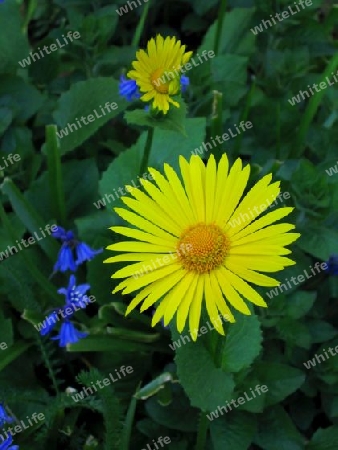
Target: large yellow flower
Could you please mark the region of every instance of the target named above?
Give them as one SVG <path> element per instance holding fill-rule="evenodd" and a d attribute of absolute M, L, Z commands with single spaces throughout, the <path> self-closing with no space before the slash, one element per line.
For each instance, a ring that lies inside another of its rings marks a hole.
<path fill-rule="evenodd" d="M 140 90 L 144 94 L 140 99 L 146 102 L 153 101 L 152 106 L 165 114 L 168 112 L 170 103 L 179 108 L 179 103 L 173 100 L 171 96 L 178 94 L 180 90 L 180 67 L 188 62 L 193 52 L 185 52 L 185 45 L 181 46 L 181 41 L 177 41 L 175 37 L 168 37 L 165 39 L 160 35 L 156 35 L 156 41 L 153 37 L 148 43 L 147 50 L 139 50 L 136 55 L 137 60 L 132 63 L 134 69 L 128 72 L 128 77 L 135 80 Z"/>
<path fill-rule="evenodd" d="M 239 158 L 230 169 L 227 157 L 223 155 L 217 167 L 214 157 L 210 156 L 206 167 L 199 156 L 194 155 L 189 162 L 180 156 L 180 166 L 183 184 L 176 173 L 168 164 L 163 165 L 166 177 L 156 170 L 148 168 L 156 184 L 141 179 L 145 193 L 128 185 L 128 190 L 134 199 L 126 196 L 121 199 L 130 209 L 116 208 L 116 212 L 134 227 L 117 226 L 110 229 L 135 240 L 116 243 L 106 247 L 110 250 L 125 253 L 106 259 L 106 263 L 126 261 L 135 262 L 114 273 L 113 278 L 125 278 L 113 292 L 122 290 L 123 295 L 140 290 L 128 307 L 127 314 L 142 302 L 141 311 L 146 310 L 160 300 L 153 318 L 153 327 L 163 316 L 166 326 L 176 314 L 178 332 L 183 331 L 188 315 L 191 338 L 196 339 L 203 302 L 215 328 L 219 333 L 224 334 L 222 324 L 218 319 L 220 315 L 232 322 L 236 321 L 228 305 L 249 316 L 250 311 L 243 298 L 259 306 L 267 307 L 266 302 L 249 283 L 261 286 L 279 286 L 278 281 L 262 273 L 279 271 L 295 262 L 284 256 L 291 252 L 284 247 L 297 239 L 301 235 L 287 232 L 295 228 L 291 223 L 272 224 L 287 215 L 294 209 L 289 207 L 275 209 L 258 218 L 280 193 L 279 182 L 271 183 L 272 175 L 267 175 L 257 182 L 241 200 L 249 178 L 250 166 L 243 167 Z"/>

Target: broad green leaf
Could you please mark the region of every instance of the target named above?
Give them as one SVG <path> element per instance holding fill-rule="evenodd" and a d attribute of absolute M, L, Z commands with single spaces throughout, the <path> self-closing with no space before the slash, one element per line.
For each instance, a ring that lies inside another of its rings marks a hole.
<path fill-rule="evenodd" d="M 252 54 L 255 48 L 254 44 L 255 42 L 255 37 L 249 28 L 249 27 L 255 8 L 235 8 L 231 11 L 226 13 L 224 20 L 220 39 L 219 54 L 226 53 L 232 53 L 238 55 L 244 56 Z M 198 53 L 201 53 L 203 49 L 208 50 L 212 49 L 214 46 L 214 39 L 217 22 L 215 22 L 209 29 L 204 38 L 202 44 L 198 50 Z"/>
<path fill-rule="evenodd" d="M 10 96 L 14 101 L 17 106 L 15 110 L 15 117 L 22 122 L 26 121 L 36 113 L 42 105 L 44 100 L 43 96 L 36 88 L 31 85 L 26 83 L 23 79 L 16 76 L 7 76 L 0 76 L 0 96 Z M 14 110 L 13 115 L 14 117 Z"/>
<path fill-rule="evenodd" d="M 298 290 L 291 294 L 288 298 L 288 302 L 286 306 L 286 312 L 290 317 L 294 319 L 298 319 L 304 316 L 312 307 L 317 296 L 316 292 L 312 292 L 306 291 Z"/>
<path fill-rule="evenodd" d="M 257 429 L 257 420 L 255 415 L 244 412 L 231 411 L 230 413 L 211 422 L 210 429 L 211 437 L 214 449 L 215 450 L 223 450 L 227 449 L 236 450 L 245 450 L 249 449 Z"/>
<path fill-rule="evenodd" d="M 0 73 L 7 73 L 16 71 L 19 68 L 18 61 L 28 56 L 29 50 L 27 38 L 25 36 L 21 31 L 21 22 L 20 5 L 16 2 L 7 0 L 1 4 L 0 23 L 1 34 L 0 37 Z"/>
<path fill-rule="evenodd" d="M 5 319 L 5 318 L 2 312 L 0 310 L 0 353 L 3 349 L 3 347 L 10 347 L 13 343 L 13 331 L 12 320 L 10 319 Z M 4 344 L 6 345 L 1 345 Z"/>
<path fill-rule="evenodd" d="M 325 429 L 319 428 L 314 434 L 308 446 L 308 450 L 336 450 L 338 441 L 338 426 L 334 425 L 336 426 L 331 426 Z"/>
<path fill-rule="evenodd" d="M 63 154 L 76 148 L 80 145 L 111 119 L 119 114 L 125 109 L 127 102 L 118 95 L 118 82 L 111 78 L 106 78 L 101 77 L 75 83 L 67 92 L 63 93 L 59 99 L 57 108 L 53 115 L 56 121 L 58 128 L 58 134 L 60 141 L 61 153 Z M 119 106 L 114 110 L 115 106 L 110 104 L 115 103 Z M 81 116 L 85 119 L 81 123 Z M 75 123 L 75 127 L 70 125 Z"/>
<path fill-rule="evenodd" d="M 236 322 L 229 327 L 222 353 L 222 370 L 229 372 L 237 372 L 250 366 L 261 351 L 262 333 L 259 320 L 256 315 L 246 316 L 239 313 L 236 318 Z"/>
<path fill-rule="evenodd" d="M 130 185 L 136 187 L 141 187 L 140 178 L 153 181 L 149 171 L 139 175 L 146 139 L 147 132 L 142 133 L 136 144 L 122 153 L 116 158 L 112 162 L 103 174 L 99 184 L 101 199 L 97 198 L 94 206 L 98 209 L 106 206 L 110 211 L 114 208 L 124 206 L 120 198 L 128 194 L 126 189 L 126 185 Z M 189 137 L 185 138 L 178 134 L 168 130 L 155 129 L 152 146 L 149 158 L 148 167 L 154 167 L 163 173 L 163 167 L 164 163 L 169 163 L 174 169 L 179 170 L 179 156 L 181 155 L 188 159 L 196 147 L 200 146 L 205 138 L 205 119 L 186 119 L 186 129 Z M 116 217 L 115 212 L 113 217 Z"/>
<path fill-rule="evenodd" d="M 264 450 L 279 450 L 283 449 L 292 450 L 304 450 L 305 438 L 302 436 L 294 425 L 289 416 L 280 405 L 275 407 L 267 409 L 260 421 L 258 434 L 255 439 L 255 443 Z"/>
<path fill-rule="evenodd" d="M 192 432 L 196 430 L 198 419 L 198 410 L 190 406 L 189 401 L 182 389 L 182 387 L 177 384 L 171 384 L 173 399 L 171 403 L 167 406 L 162 406 L 155 397 L 149 398 L 145 403 L 145 408 L 150 417 L 157 423 L 165 426 L 170 429 Z"/>
<path fill-rule="evenodd" d="M 15 344 L 5 350 L 1 350 L 0 367 L 0 371 L 2 370 L 13 361 L 16 359 L 30 347 L 32 346 L 32 344 L 21 341 L 17 341 Z"/>
<path fill-rule="evenodd" d="M 148 111 L 142 110 L 127 111 L 125 114 L 125 118 L 128 124 L 158 128 L 160 129 L 174 131 L 179 133 L 186 137 L 189 137 L 185 129 L 186 107 L 184 103 L 181 103 L 180 107 L 178 108 L 171 106 L 167 114 L 165 115 L 159 115 L 155 117 L 151 115 Z"/>
<path fill-rule="evenodd" d="M 124 352 L 138 352 L 142 351 L 147 352 L 162 351 L 165 349 L 163 345 L 153 342 L 148 344 L 136 342 L 132 342 L 128 340 L 122 339 L 112 335 L 92 335 L 81 340 L 75 344 L 71 344 L 67 345 L 67 350 L 71 352 L 113 352 L 115 351 L 119 353 Z"/>
<path fill-rule="evenodd" d="M 190 341 L 184 344 L 180 343 L 181 347 L 176 349 L 176 356 L 177 372 L 179 379 L 193 406 L 197 407 L 204 411 L 211 411 L 217 409 L 218 406 L 224 404 L 226 400 L 231 400 L 235 385 L 231 374 L 224 373 L 221 369 L 216 367 L 211 355 L 204 346 L 200 338 L 195 342 Z M 177 341 L 181 337 L 173 325 L 171 328 L 173 341 Z"/>
<path fill-rule="evenodd" d="M 266 405 L 272 405 L 280 402 L 298 389 L 303 383 L 305 379 L 305 374 L 301 371 L 288 365 L 270 362 L 260 362 L 255 365 L 254 372 L 255 376 L 257 376 L 261 384 L 265 384 L 269 390 L 265 395 L 266 401 Z"/>
<path fill-rule="evenodd" d="M 35 209 L 33 205 L 24 197 L 12 180 L 6 178 L 1 187 L 3 193 L 7 195 L 13 209 L 26 227 L 30 232 L 35 241 L 44 251 L 50 260 L 54 261 L 58 252 L 59 247 L 55 240 L 50 237 L 51 230 L 47 231 L 45 222 Z"/>

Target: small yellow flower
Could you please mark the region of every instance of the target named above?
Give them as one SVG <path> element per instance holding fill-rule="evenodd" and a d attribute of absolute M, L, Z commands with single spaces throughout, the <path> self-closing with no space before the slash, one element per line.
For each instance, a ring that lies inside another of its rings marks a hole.
<path fill-rule="evenodd" d="M 135 80 L 141 92 L 145 94 L 140 99 L 145 102 L 153 101 L 152 106 L 165 114 L 168 112 L 170 103 L 179 108 L 179 104 L 170 97 L 180 92 L 180 67 L 187 63 L 192 55 L 192 52 L 185 53 L 185 46 L 181 45 L 181 41 L 177 41 L 175 37 L 167 37 L 165 40 L 161 35 L 157 35 L 155 40 L 153 37 L 147 44 L 147 52 L 144 50 L 139 50 L 136 55 L 137 60 L 132 63 L 134 70 L 129 71 L 127 75 L 131 79 Z"/>
<path fill-rule="evenodd" d="M 107 259 L 105 262 L 135 262 L 114 273 L 113 278 L 126 278 L 113 290 L 128 294 L 139 291 L 128 307 L 127 314 L 142 302 L 141 311 L 144 311 L 159 301 L 152 323 L 153 327 L 163 317 L 166 326 L 176 315 L 178 332 L 182 331 L 188 317 L 191 337 L 196 340 L 203 302 L 213 325 L 220 334 L 225 334 L 219 316 L 227 317 L 230 322 L 236 321 L 228 304 L 243 314 L 250 315 L 250 311 L 244 299 L 263 307 L 267 306 L 263 298 L 249 283 L 261 286 L 279 286 L 279 282 L 263 273 L 278 272 L 295 262 L 284 256 L 292 252 L 284 247 L 295 241 L 301 235 L 288 232 L 296 227 L 289 223 L 273 224 L 292 212 L 293 208 L 285 206 L 261 215 L 277 197 L 280 191 L 279 182 L 271 183 L 272 174 L 266 175 L 243 196 L 250 175 L 250 165 L 243 167 L 239 158 L 230 169 L 225 153 L 217 166 L 214 157 L 210 156 L 206 167 L 199 156 L 192 156 L 189 163 L 180 156 L 180 166 L 183 184 L 177 174 L 168 164 L 164 165 L 165 176 L 150 167 L 149 171 L 156 183 L 140 180 L 145 191 L 128 186 L 128 190 L 132 197 L 121 198 L 129 209 L 119 208 L 114 209 L 123 219 L 130 223 L 130 227 L 111 227 L 113 231 L 133 239 L 108 246 L 109 250 L 125 253 Z"/>

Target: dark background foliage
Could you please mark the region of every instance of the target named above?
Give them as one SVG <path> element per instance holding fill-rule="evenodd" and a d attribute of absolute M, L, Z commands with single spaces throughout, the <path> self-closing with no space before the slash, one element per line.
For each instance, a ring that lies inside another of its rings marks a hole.
<path fill-rule="evenodd" d="M 296 264 L 277 275 L 281 282 L 304 273 L 317 261 L 322 262 L 338 251 L 338 173 L 329 169 L 338 165 L 338 83 L 293 106 L 287 100 L 338 70 L 337 45 L 338 7 L 331 1 L 314 0 L 306 9 L 256 35 L 250 30 L 277 12 L 285 11 L 292 2 L 272 0 L 228 0 L 219 41 L 215 37 L 221 2 L 213 0 L 150 0 L 120 17 L 116 11 L 125 1 L 83 0 L 24 1 L 6 0 L 0 4 L 0 137 L 1 161 L 11 153 L 20 155 L 21 161 L 2 170 L 0 252 L 48 224 L 57 223 L 72 229 L 94 248 L 105 247 L 118 239 L 107 227 L 122 223 L 111 207 L 122 206 L 119 197 L 100 205 L 96 202 L 138 178 L 146 137 L 145 128 L 135 124 L 125 112 L 144 107 L 140 102 L 129 103 L 118 95 L 119 76 L 130 68 L 137 49 L 158 33 L 177 36 L 194 53 L 215 49 L 218 56 L 189 72 L 190 86 L 184 97 L 185 105 L 172 118 L 177 131 L 156 127 L 148 165 L 161 170 L 165 161 L 178 168 L 178 155 L 188 156 L 218 132 L 222 134 L 242 120 L 250 120 L 254 127 L 212 150 L 217 158 L 225 151 L 232 162 L 238 156 L 253 166 L 251 185 L 269 171 L 291 197 L 284 204 L 296 207 L 290 218 L 302 236 L 292 248 Z M 338 355 L 307 369 L 303 364 L 327 348 L 338 346 L 337 277 L 323 272 L 269 300 L 266 288 L 258 289 L 270 306 L 265 310 L 255 309 L 256 316 L 238 318 L 238 322 L 228 329 L 228 338 L 215 359 L 211 350 L 212 332 L 173 351 L 168 344 L 180 337 L 174 329 L 150 328 L 151 314 L 133 313 L 125 319 L 123 315 L 129 297 L 110 293 L 116 284 L 110 275 L 119 265 L 102 265 L 102 261 L 109 255 L 106 251 L 77 272 L 78 282 L 88 282 L 97 301 L 75 317 L 91 336 L 66 349 L 60 349 L 55 341 L 40 337 L 33 325 L 43 319 L 49 309 L 61 303 L 56 289 L 69 283 L 63 274 L 49 279 L 59 247 L 50 237 L 0 261 L 0 341 L 9 347 L 0 351 L 0 398 L 20 421 L 34 412 L 43 412 L 47 420 L 14 437 L 21 450 L 58 449 L 141 449 L 161 435 L 172 438 L 168 448 L 186 450 L 195 448 L 196 436 L 203 436 L 203 412 L 209 412 L 263 383 L 270 391 L 211 422 L 204 447 L 210 450 L 336 450 L 338 445 Z M 81 115 L 87 115 L 108 101 L 118 103 L 118 109 L 56 142 L 52 124 L 61 129 Z M 76 403 L 70 395 L 122 366 L 132 365 L 134 373 Z M 81 38 L 23 68 L 18 63 L 71 30 L 80 32 Z M 61 164 L 62 184 L 59 177 L 54 156 Z M 218 102 L 214 91 L 222 92 L 222 102 Z M 185 135 L 178 133 L 184 124 Z"/>

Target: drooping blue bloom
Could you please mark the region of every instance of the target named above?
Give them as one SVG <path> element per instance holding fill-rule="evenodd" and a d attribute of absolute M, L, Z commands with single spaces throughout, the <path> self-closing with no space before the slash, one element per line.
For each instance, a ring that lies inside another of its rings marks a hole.
<path fill-rule="evenodd" d="M 1 403 L 0 405 L 0 427 L 2 427 L 7 423 L 11 423 L 15 420 L 12 417 L 8 415 L 5 409 Z"/>
<path fill-rule="evenodd" d="M 19 446 L 17 445 L 11 445 L 13 441 L 13 437 L 10 435 L 7 439 L 0 444 L 0 450 L 19 450 Z"/>
<path fill-rule="evenodd" d="M 326 272 L 330 275 L 338 275 L 338 255 L 331 255 L 329 259 L 326 263 L 328 265 L 328 269 L 327 267 Z"/>
<path fill-rule="evenodd" d="M 128 102 L 132 101 L 132 100 L 140 98 L 141 94 L 140 95 L 139 89 L 135 80 L 131 80 L 127 79 L 124 75 L 121 75 L 120 79 L 119 88 L 119 94 L 124 97 L 125 97 Z"/>
<path fill-rule="evenodd" d="M 67 270 L 76 271 L 77 267 L 77 266 L 74 260 L 73 250 L 68 242 L 64 242 L 59 252 L 57 259 L 57 261 L 54 266 L 54 272 L 57 272 L 58 270 L 62 272 L 66 272 Z"/>
<path fill-rule="evenodd" d="M 95 256 L 103 251 L 104 249 L 94 250 L 85 243 L 77 240 L 74 235 L 73 231 L 67 231 L 63 228 L 58 226 L 57 231 L 53 232 L 52 236 L 62 241 L 62 246 L 59 252 L 56 264 L 54 266 L 54 272 L 60 271 L 65 272 L 68 270 L 75 272 L 78 266 L 84 262 L 89 261 L 95 257 Z M 75 261 L 74 251 L 75 251 L 77 259 Z"/>
<path fill-rule="evenodd" d="M 40 330 L 39 331 L 40 335 L 43 336 L 47 335 L 48 334 L 53 330 L 59 319 L 55 311 L 46 317 Z"/>
<path fill-rule="evenodd" d="M 190 83 L 189 77 L 182 75 L 180 79 L 181 87 L 181 89 L 182 93 L 186 92 L 187 89 Z"/>
<path fill-rule="evenodd" d="M 95 250 L 91 249 L 86 243 L 82 242 L 78 242 L 77 246 L 76 247 L 77 260 L 75 261 L 76 265 L 79 265 L 86 261 L 89 261 L 95 257 L 95 256 L 103 251 L 103 249 Z"/>
<path fill-rule="evenodd" d="M 70 321 L 66 320 L 62 323 L 61 327 L 60 332 L 57 336 L 50 338 L 53 340 L 60 340 L 59 345 L 60 347 L 64 347 L 68 344 L 73 344 L 84 338 L 88 336 L 88 333 L 77 330 L 74 325 Z"/>
<path fill-rule="evenodd" d="M 81 308 L 86 308 L 86 307 L 90 301 L 86 293 L 90 288 L 90 284 L 84 284 L 76 286 L 76 279 L 74 275 L 71 275 L 69 281 L 68 288 L 60 288 L 57 292 L 61 294 L 65 295 L 65 302 L 66 300 L 65 308 L 73 305 L 77 306 Z"/>

